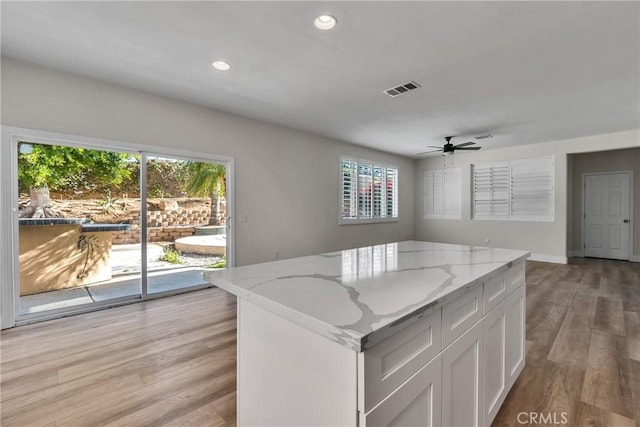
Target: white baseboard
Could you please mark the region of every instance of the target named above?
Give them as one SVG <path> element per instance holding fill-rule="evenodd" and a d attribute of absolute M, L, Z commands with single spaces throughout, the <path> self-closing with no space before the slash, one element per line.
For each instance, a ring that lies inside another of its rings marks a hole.
<path fill-rule="evenodd" d="M 560 256 L 548 255 L 544 254 L 532 253 L 528 260 L 533 261 L 545 262 L 563 264 L 567 264 L 569 259 L 565 256 Z"/>
<path fill-rule="evenodd" d="M 579 251 L 569 251 L 569 256 L 574 257 L 584 257 L 584 256 L 583 252 L 578 250 Z M 637 255 L 631 255 L 629 261 L 634 262 L 640 262 L 640 254 L 635 254 Z"/>

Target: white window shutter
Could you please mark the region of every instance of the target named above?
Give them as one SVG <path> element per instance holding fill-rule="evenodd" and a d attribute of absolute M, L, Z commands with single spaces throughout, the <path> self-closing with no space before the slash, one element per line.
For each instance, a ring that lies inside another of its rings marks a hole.
<path fill-rule="evenodd" d="M 522 220 L 535 220 L 548 221 L 553 220 L 553 157 L 521 160 L 511 162 L 511 194 L 510 201 L 512 218 Z"/>
<path fill-rule="evenodd" d="M 549 157 L 518 160 L 507 162 L 482 165 L 473 165 L 473 206 L 474 218 L 481 219 L 502 219 L 540 221 L 553 221 L 553 199 L 554 195 L 553 182 L 554 173 L 553 156 Z"/>
<path fill-rule="evenodd" d="M 499 164 L 491 167 L 491 217 L 500 219 L 498 218 L 508 219 L 509 215 L 509 164 Z"/>
<path fill-rule="evenodd" d="M 474 218 L 490 218 L 492 209 L 491 208 L 491 167 L 489 166 L 473 165 L 473 210 Z"/>
<path fill-rule="evenodd" d="M 385 189 L 386 177 L 386 168 L 373 165 L 373 218 L 386 218 L 386 193 Z"/>
<path fill-rule="evenodd" d="M 457 168 L 451 168 L 451 169 L 423 171 L 423 214 L 425 218 L 461 218 L 461 169 Z"/>
<path fill-rule="evenodd" d="M 340 224 L 364 222 L 381 222 L 385 220 L 392 220 L 398 217 L 398 169 L 368 162 L 342 158 L 341 163 L 340 202 Z"/>
<path fill-rule="evenodd" d="M 342 210 L 341 215 L 343 219 L 353 219 L 357 218 L 357 162 L 345 160 L 342 163 L 342 177 L 341 200 Z"/>
<path fill-rule="evenodd" d="M 433 217 L 434 208 L 433 193 L 433 171 L 425 170 L 423 173 L 423 216 L 426 218 Z"/>
<path fill-rule="evenodd" d="M 443 217 L 448 218 L 462 218 L 461 178 L 461 168 L 451 168 L 449 169 L 445 169 L 443 173 Z"/>
<path fill-rule="evenodd" d="M 387 198 L 386 196 L 387 208 L 387 217 L 394 218 L 398 218 L 398 169 L 394 168 L 386 168 L 386 175 L 387 177 L 386 182 Z"/>
<path fill-rule="evenodd" d="M 373 175 L 372 166 L 368 164 L 358 164 L 358 218 L 369 219 L 367 218 L 372 218 L 372 195 Z"/>
<path fill-rule="evenodd" d="M 443 174 L 442 170 L 433 170 L 433 182 L 434 180 L 433 189 L 433 213 L 434 217 L 442 217 L 443 213 Z"/>

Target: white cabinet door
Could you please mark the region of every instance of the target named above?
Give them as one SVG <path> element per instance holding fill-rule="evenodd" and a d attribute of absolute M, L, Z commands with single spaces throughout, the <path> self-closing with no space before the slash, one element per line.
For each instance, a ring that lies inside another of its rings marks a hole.
<path fill-rule="evenodd" d="M 483 337 L 483 323 L 479 322 L 467 331 L 443 351 L 442 414 L 442 421 L 444 426 L 457 426 L 474 427 L 483 425 L 484 360 Z"/>
<path fill-rule="evenodd" d="M 523 284 L 507 298 L 505 310 L 506 318 L 506 380 L 507 390 L 509 390 L 517 378 L 524 367 L 525 363 L 525 327 L 526 305 L 526 285 Z"/>
<path fill-rule="evenodd" d="M 484 361 L 485 382 L 484 393 L 484 424 L 488 426 L 493 421 L 503 402 L 508 390 L 506 383 L 506 315 L 507 300 L 502 301 L 490 312 L 486 316 L 484 320 L 484 346 L 485 350 Z"/>
<path fill-rule="evenodd" d="M 398 426 L 411 427 L 438 427 L 442 425 L 441 412 L 441 402 L 442 390 L 441 386 L 442 376 L 442 356 L 437 356 L 402 385 L 365 416 L 361 418 L 360 427 L 375 427 Z"/>

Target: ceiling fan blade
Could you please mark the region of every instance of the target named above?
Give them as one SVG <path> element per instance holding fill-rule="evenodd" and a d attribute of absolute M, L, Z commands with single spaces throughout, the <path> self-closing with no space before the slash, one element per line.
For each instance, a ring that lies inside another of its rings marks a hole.
<path fill-rule="evenodd" d="M 418 156 L 429 154 L 437 152 L 440 152 L 444 150 L 440 149 L 437 149 L 439 150 L 433 150 L 425 152 L 421 152 L 416 154 Z"/>
<path fill-rule="evenodd" d="M 426 147 L 432 148 L 436 148 L 441 150 L 443 149 L 442 146 L 428 146 Z"/>
<path fill-rule="evenodd" d="M 475 142 L 474 142 L 468 141 L 470 142 L 467 142 L 455 145 L 454 148 L 464 147 L 467 146 L 471 145 L 475 145 Z"/>
<path fill-rule="evenodd" d="M 479 150 L 483 147 L 472 147 L 458 148 L 454 147 L 454 150 L 458 151 L 459 150 Z"/>

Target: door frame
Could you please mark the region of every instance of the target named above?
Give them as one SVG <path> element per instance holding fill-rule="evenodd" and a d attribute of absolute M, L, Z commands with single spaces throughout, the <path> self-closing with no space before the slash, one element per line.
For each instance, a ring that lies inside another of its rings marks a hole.
<path fill-rule="evenodd" d="M 634 212 L 634 177 L 633 170 L 624 170 L 620 171 L 613 171 L 593 173 L 582 173 L 582 184 L 581 189 L 582 193 L 581 214 L 581 239 L 580 256 L 585 257 L 586 242 L 585 237 L 586 198 L 586 180 L 588 176 L 619 174 L 627 174 L 629 177 L 629 219 L 630 223 L 629 232 L 629 261 L 634 260 L 634 220 L 633 216 Z"/>
<path fill-rule="evenodd" d="M 51 310 L 40 315 L 29 315 L 19 316 L 19 264 L 17 248 L 18 244 L 18 208 L 16 203 L 18 194 L 17 159 L 19 139 L 39 143 L 137 153 L 171 157 L 194 160 L 217 162 L 226 165 L 227 239 L 227 267 L 233 267 L 235 263 L 235 228 L 232 221 L 235 210 L 235 158 L 230 156 L 214 155 L 208 153 L 171 148 L 128 143 L 120 141 L 52 132 L 1 125 L 0 154 L 0 252 L 4 255 L 0 256 L 0 328 L 5 329 L 19 325 L 61 317 L 178 294 L 181 290 L 159 292 L 144 296 L 142 286 L 140 297 L 125 297 L 99 303 L 93 303 L 89 306 L 81 305 L 76 308 Z M 189 288 L 186 292 L 207 288 L 212 285 L 202 285 Z"/>

